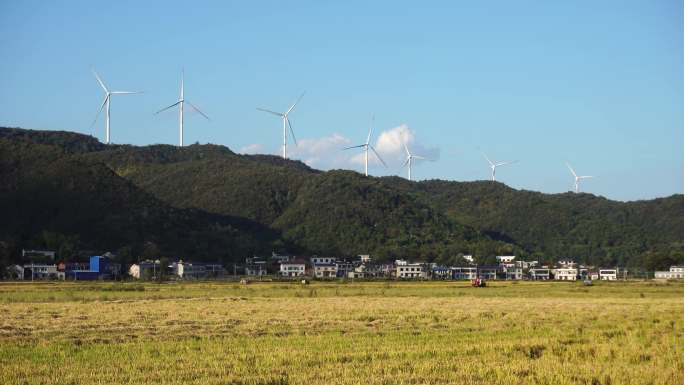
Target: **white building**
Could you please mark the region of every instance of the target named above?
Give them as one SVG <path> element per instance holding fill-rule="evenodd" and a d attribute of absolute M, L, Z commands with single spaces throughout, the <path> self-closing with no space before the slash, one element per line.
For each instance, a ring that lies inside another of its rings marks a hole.
<path fill-rule="evenodd" d="M 508 280 L 522 280 L 523 278 L 523 269 L 518 267 L 508 267 L 504 269 L 505 279 Z"/>
<path fill-rule="evenodd" d="M 671 266 L 669 271 L 656 271 L 655 274 L 655 278 L 658 279 L 684 279 L 684 266 Z"/>
<path fill-rule="evenodd" d="M 290 277 L 296 277 L 305 275 L 306 263 L 300 262 L 292 261 L 294 262 L 285 262 L 280 264 L 280 270 L 279 272 L 281 276 Z"/>
<path fill-rule="evenodd" d="M 359 257 L 362 264 L 367 264 L 371 262 L 371 258 L 370 255 L 360 255 L 357 257 Z"/>
<path fill-rule="evenodd" d="M 550 278 L 550 269 L 546 268 L 533 268 L 528 271 L 530 279 L 533 280 L 549 280 Z"/>
<path fill-rule="evenodd" d="M 555 280 L 572 281 L 576 281 L 578 272 L 579 271 L 575 268 L 558 268 L 553 271 L 555 279 Z"/>
<path fill-rule="evenodd" d="M 496 259 L 498 263 L 512 263 L 516 257 L 514 256 L 496 256 Z"/>
<path fill-rule="evenodd" d="M 616 269 L 600 269 L 599 272 L 599 278 L 600 280 L 604 280 L 613 281 L 618 279 L 618 270 Z"/>
<path fill-rule="evenodd" d="M 315 265 L 323 264 L 326 265 L 334 264 L 336 263 L 336 259 L 332 257 L 321 257 L 315 256 L 310 259 L 312 264 Z"/>
<path fill-rule="evenodd" d="M 418 263 L 407 263 L 396 266 L 396 274 L 397 278 L 402 279 L 423 279 L 427 278 L 427 273 L 424 264 Z"/>
<path fill-rule="evenodd" d="M 469 263 L 472 264 L 474 264 L 474 259 L 473 255 L 463 255 L 463 257 L 461 257 Z"/>
<path fill-rule="evenodd" d="M 24 273 L 27 279 L 58 279 L 58 274 L 57 265 L 53 264 L 39 264 L 32 263 L 24 265 Z"/>
<path fill-rule="evenodd" d="M 530 269 L 535 267 L 539 265 L 539 262 L 537 261 L 515 261 L 515 266 L 524 269 Z"/>
<path fill-rule="evenodd" d="M 452 275 L 452 279 L 459 280 L 472 280 L 477 278 L 477 267 L 452 267 L 451 269 Z"/>
<path fill-rule="evenodd" d="M 336 264 L 332 263 L 326 264 L 314 264 L 314 276 L 317 278 L 335 278 L 337 275 L 337 268 Z"/>

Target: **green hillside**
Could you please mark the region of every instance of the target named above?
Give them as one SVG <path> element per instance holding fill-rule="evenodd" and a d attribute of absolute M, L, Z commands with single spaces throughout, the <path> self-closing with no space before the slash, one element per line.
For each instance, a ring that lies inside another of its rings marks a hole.
<path fill-rule="evenodd" d="M 496 182 L 458 182 L 436 181 L 411 182 L 399 177 L 368 178 L 351 171 L 319 172 L 299 162 L 266 155 L 248 156 L 235 154 L 226 147 L 214 145 L 194 145 L 182 148 L 167 145 L 137 146 L 103 145 L 92 138 L 74 133 L 12 129 L 0 129 L 0 136 L 7 146 L 49 146 L 53 158 L 69 164 L 70 172 L 86 173 L 93 169 L 111 176 L 101 183 L 124 183 L 148 201 L 140 199 L 125 207 L 137 216 L 149 205 L 169 211 L 172 218 L 194 215 L 216 218 L 233 221 L 246 245 L 232 244 L 225 258 L 232 258 L 248 250 L 263 250 L 273 247 L 281 251 L 311 254 L 351 255 L 368 252 L 382 259 L 403 258 L 449 261 L 462 252 L 490 258 L 499 253 L 514 253 L 530 258 L 549 260 L 565 257 L 606 266 L 619 265 L 653 268 L 684 260 L 684 195 L 647 201 L 617 202 L 589 194 L 548 194 L 515 190 Z M 115 243 L 142 242 L 145 237 L 124 232 Z M 51 177 L 41 174 L 28 174 L 28 178 L 37 186 L 43 186 Z M 92 207 L 93 214 L 125 203 L 111 196 L 112 207 Z M 126 225 L 110 215 L 102 222 L 116 228 Z M 183 236 L 189 246 L 184 252 L 195 256 L 192 236 Z M 48 207 L 68 207 L 73 194 Z M 39 192 L 20 187 L 26 197 L 43 197 Z M 84 233 L 97 240 L 98 228 L 84 229 Z M 32 167 L 28 160 L 10 157 L 9 161 Z M 78 233 L 83 222 L 71 224 L 70 232 Z M 47 155 L 36 155 L 39 161 L 52 164 Z M 188 222 L 177 224 L 187 230 Z M 88 178 L 78 173 L 73 179 Z M 63 177 L 57 172 L 53 179 Z"/>
<path fill-rule="evenodd" d="M 129 181 L 118 176 L 104 164 L 85 160 L 79 156 L 71 155 L 54 146 L 18 141 L 0 137 L 0 210 L 3 214 L 0 223 L 0 258 L 17 260 L 20 248 L 44 247 L 61 248 L 64 258 L 76 258 L 76 250 L 121 251 L 133 258 L 152 248 L 157 256 L 189 258 L 211 258 L 229 261 L 254 253 L 269 253 L 278 236 L 274 231 L 256 222 L 237 217 L 223 216 L 194 209 L 181 209 L 172 207 L 139 188 Z"/>

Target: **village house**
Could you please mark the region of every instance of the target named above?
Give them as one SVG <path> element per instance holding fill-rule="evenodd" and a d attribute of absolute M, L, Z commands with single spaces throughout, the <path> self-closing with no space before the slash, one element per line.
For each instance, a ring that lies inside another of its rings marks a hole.
<path fill-rule="evenodd" d="M 519 267 L 506 267 L 502 270 L 504 270 L 504 276 L 506 280 L 522 280 L 523 278 L 523 269 Z"/>
<path fill-rule="evenodd" d="M 575 268 L 559 268 L 554 270 L 553 271 L 553 272 L 555 280 L 571 281 L 575 281 L 577 280 L 578 270 Z"/>
<path fill-rule="evenodd" d="M 326 265 L 335 264 L 336 260 L 335 258 L 331 257 L 321 257 L 315 256 L 310 258 L 311 263 L 314 265 L 323 264 L 321 265 Z"/>
<path fill-rule="evenodd" d="M 500 270 L 500 266 L 478 266 L 477 269 L 477 277 L 481 279 L 488 280 L 496 280 L 497 278 L 497 274 Z"/>
<path fill-rule="evenodd" d="M 549 280 L 550 278 L 550 269 L 546 268 L 531 268 L 528 272 L 529 276 L 531 280 Z"/>
<path fill-rule="evenodd" d="M 599 279 L 602 280 L 613 281 L 618 279 L 618 270 L 616 269 L 600 269 L 599 272 Z"/>
<path fill-rule="evenodd" d="M 58 279 L 58 272 L 56 264 L 47 264 L 31 263 L 23 265 L 24 280 L 54 279 Z"/>
<path fill-rule="evenodd" d="M 452 267 L 451 269 L 452 279 L 457 280 L 472 280 L 477 278 L 477 267 Z"/>
<path fill-rule="evenodd" d="M 452 273 L 450 268 L 445 266 L 433 265 L 431 268 L 431 278 L 434 279 L 439 279 L 443 280 L 452 278 Z"/>
<path fill-rule="evenodd" d="M 347 278 L 354 279 L 362 279 L 371 277 L 370 271 L 367 268 L 367 266 L 362 264 L 362 265 L 357 266 L 351 271 L 347 273 Z"/>
<path fill-rule="evenodd" d="M 338 277 L 343 278 L 348 277 L 349 273 L 354 271 L 356 264 L 351 260 L 347 258 L 338 259 L 334 262 L 336 266 L 337 274 Z"/>
<path fill-rule="evenodd" d="M 539 262 L 537 261 L 515 261 L 515 266 L 520 268 L 523 269 L 530 269 L 535 267 L 539 265 Z"/>
<path fill-rule="evenodd" d="M 463 255 L 462 258 L 470 264 L 474 264 L 475 263 L 473 255 Z"/>
<path fill-rule="evenodd" d="M 517 258 L 514 256 L 496 256 L 496 259 L 499 265 L 500 266 L 504 268 L 510 268 L 515 267 L 515 263 L 514 259 Z"/>
<path fill-rule="evenodd" d="M 319 263 L 314 265 L 314 276 L 317 278 L 333 278 L 337 277 L 337 268 L 336 264 L 332 263 Z"/>
<path fill-rule="evenodd" d="M 678 266 L 674 265 L 676 266 L 671 266 L 669 271 L 655 271 L 655 279 L 684 279 L 684 266 Z"/>
<path fill-rule="evenodd" d="M 279 273 L 281 276 L 288 277 L 295 277 L 304 276 L 306 272 L 306 262 L 299 260 L 291 260 L 293 261 L 285 262 L 281 263 Z"/>
<path fill-rule="evenodd" d="M 110 257 L 114 255 L 110 253 L 107 253 L 101 256 L 90 256 L 88 264 L 64 264 L 64 268 L 63 273 L 66 279 L 73 280 L 87 280 L 110 279 L 116 279 L 121 273 L 121 265 L 117 263 L 113 263 Z M 62 265 L 60 263 L 60 270 Z"/>
<path fill-rule="evenodd" d="M 224 274 L 225 270 L 221 264 L 217 263 L 200 263 L 186 262 L 182 261 L 171 263 L 171 269 L 172 273 L 182 279 L 196 279 L 219 276 Z"/>
<path fill-rule="evenodd" d="M 267 275 L 268 270 L 267 265 L 268 267 L 268 263 L 265 259 L 254 257 L 248 257 L 245 261 L 245 275 L 250 276 L 262 276 Z"/>
<path fill-rule="evenodd" d="M 396 277 L 399 279 L 423 279 L 427 278 L 427 273 L 424 264 L 420 263 L 409 263 L 405 262 L 396 266 Z"/>

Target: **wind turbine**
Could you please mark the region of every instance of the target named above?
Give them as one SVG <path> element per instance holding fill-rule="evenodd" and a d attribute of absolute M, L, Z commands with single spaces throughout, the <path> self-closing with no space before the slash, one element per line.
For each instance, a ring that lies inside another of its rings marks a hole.
<path fill-rule="evenodd" d="M 181 76 L 180 98 L 177 102 L 156 112 L 155 115 L 160 113 L 166 110 L 174 107 L 178 105 L 179 107 L 179 122 L 180 120 L 179 146 L 183 148 L 184 130 L 184 104 L 187 103 L 196 111 L 204 117 L 209 121 L 210 119 L 207 115 L 202 112 L 199 108 L 194 105 L 189 101 L 185 100 L 184 95 L 184 71 L 183 69 Z"/>
<path fill-rule="evenodd" d="M 403 145 L 407 156 L 404 166 L 407 166 L 408 172 L 408 180 L 411 181 L 411 177 L 412 165 L 413 159 L 428 160 L 428 159 L 421 156 L 411 154 L 411 153 L 408 148 L 405 141 L 403 141 Z"/>
<path fill-rule="evenodd" d="M 281 117 L 283 122 L 283 158 L 287 159 L 287 136 L 288 126 L 292 136 L 293 140 L 296 146 L 297 144 L 296 138 L 289 119 L 289 115 L 302 98 L 306 92 L 303 92 L 297 100 L 285 113 L 281 113 L 261 108 L 257 108 L 257 110 L 265 112 Z"/>
<path fill-rule="evenodd" d="M 492 162 L 487 156 L 484 152 L 482 154 L 489 164 L 491 169 L 491 180 L 495 182 L 495 178 L 496 168 L 501 166 L 508 165 L 518 162 L 517 161 L 503 162 Z"/>
<path fill-rule="evenodd" d="M 386 163 L 383 160 L 372 145 L 370 144 L 372 132 L 373 130 L 374 116 L 372 116 L 370 129 L 365 143 L 360 145 L 347 147 L 342 150 L 346 150 L 356 148 L 364 148 L 365 162 L 365 176 L 368 176 L 368 171 L 369 149 L 371 149 L 379 161 L 386 167 L 387 167 Z"/>
<path fill-rule="evenodd" d="M 106 105 L 106 144 L 110 144 L 110 103 L 112 95 L 121 94 L 138 94 L 143 92 L 141 91 L 111 91 L 107 88 L 102 80 L 95 70 L 91 70 L 102 88 L 105 92 L 105 97 L 97 114 L 91 126 L 92 127 L 97 121 L 102 110 Z"/>
<path fill-rule="evenodd" d="M 584 179 L 593 178 L 593 176 L 578 176 L 574 170 L 568 162 L 566 162 L 567 167 L 568 167 L 575 179 L 574 185 L 575 187 L 575 193 L 579 193 L 579 185 L 581 180 Z"/>

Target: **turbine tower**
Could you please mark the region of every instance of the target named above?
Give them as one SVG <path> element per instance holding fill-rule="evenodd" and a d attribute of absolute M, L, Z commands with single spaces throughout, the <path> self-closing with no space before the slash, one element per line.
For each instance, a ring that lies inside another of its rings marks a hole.
<path fill-rule="evenodd" d="M 571 172 L 575 179 L 574 185 L 575 189 L 575 193 L 579 193 L 579 185 L 581 180 L 584 179 L 593 178 L 593 176 L 578 176 L 574 170 L 568 162 L 566 162 L 566 164 L 568 168 Z"/>
<path fill-rule="evenodd" d="M 491 173 L 491 180 L 495 182 L 495 178 L 496 168 L 501 166 L 508 165 L 518 162 L 517 161 L 503 162 L 492 162 L 487 156 L 484 152 L 482 154 L 489 164 L 490 165 Z"/>
<path fill-rule="evenodd" d="M 102 80 L 94 69 L 92 71 L 98 82 L 104 91 L 105 93 L 105 97 L 97 114 L 91 126 L 92 127 L 97 121 L 102 110 L 106 105 L 106 138 L 105 143 L 108 144 L 110 143 L 110 104 L 112 95 L 122 94 L 138 94 L 143 92 L 141 91 L 111 91 L 107 88 Z"/>
<path fill-rule="evenodd" d="M 408 174 L 408 180 L 411 181 L 411 175 L 413 159 L 416 159 L 427 160 L 427 159 L 421 156 L 411 154 L 411 153 L 408 148 L 405 141 L 404 140 L 403 144 L 407 157 L 404 166 L 407 166 Z"/>
<path fill-rule="evenodd" d="M 184 142 L 184 104 L 187 103 L 193 109 L 200 114 L 210 122 L 210 118 L 197 107 L 189 101 L 184 99 L 184 71 L 183 69 L 181 76 L 180 96 L 179 100 L 175 103 L 156 112 L 155 115 L 160 113 L 166 110 L 174 107 L 178 105 L 179 107 L 179 119 L 180 123 L 179 142 L 179 146 L 183 148 Z"/>
<path fill-rule="evenodd" d="M 363 144 L 344 148 L 343 150 L 358 148 L 364 148 L 365 164 L 365 176 L 368 176 L 368 171 L 369 149 L 372 150 L 377 159 L 386 167 L 387 167 L 386 163 L 383 160 L 372 145 L 370 143 L 373 129 L 374 117 L 373 115 L 371 119 L 371 124 L 367 138 L 366 142 Z"/>
<path fill-rule="evenodd" d="M 285 113 L 281 113 L 261 108 L 257 108 L 257 110 L 265 112 L 281 117 L 283 122 L 283 158 L 287 160 L 287 136 L 288 126 L 294 142 L 296 146 L 297 144 L 296 138 L 289 119 L 289 115 L 302 98 L 306 92 L 303 92 L 297 100 Z"/>

